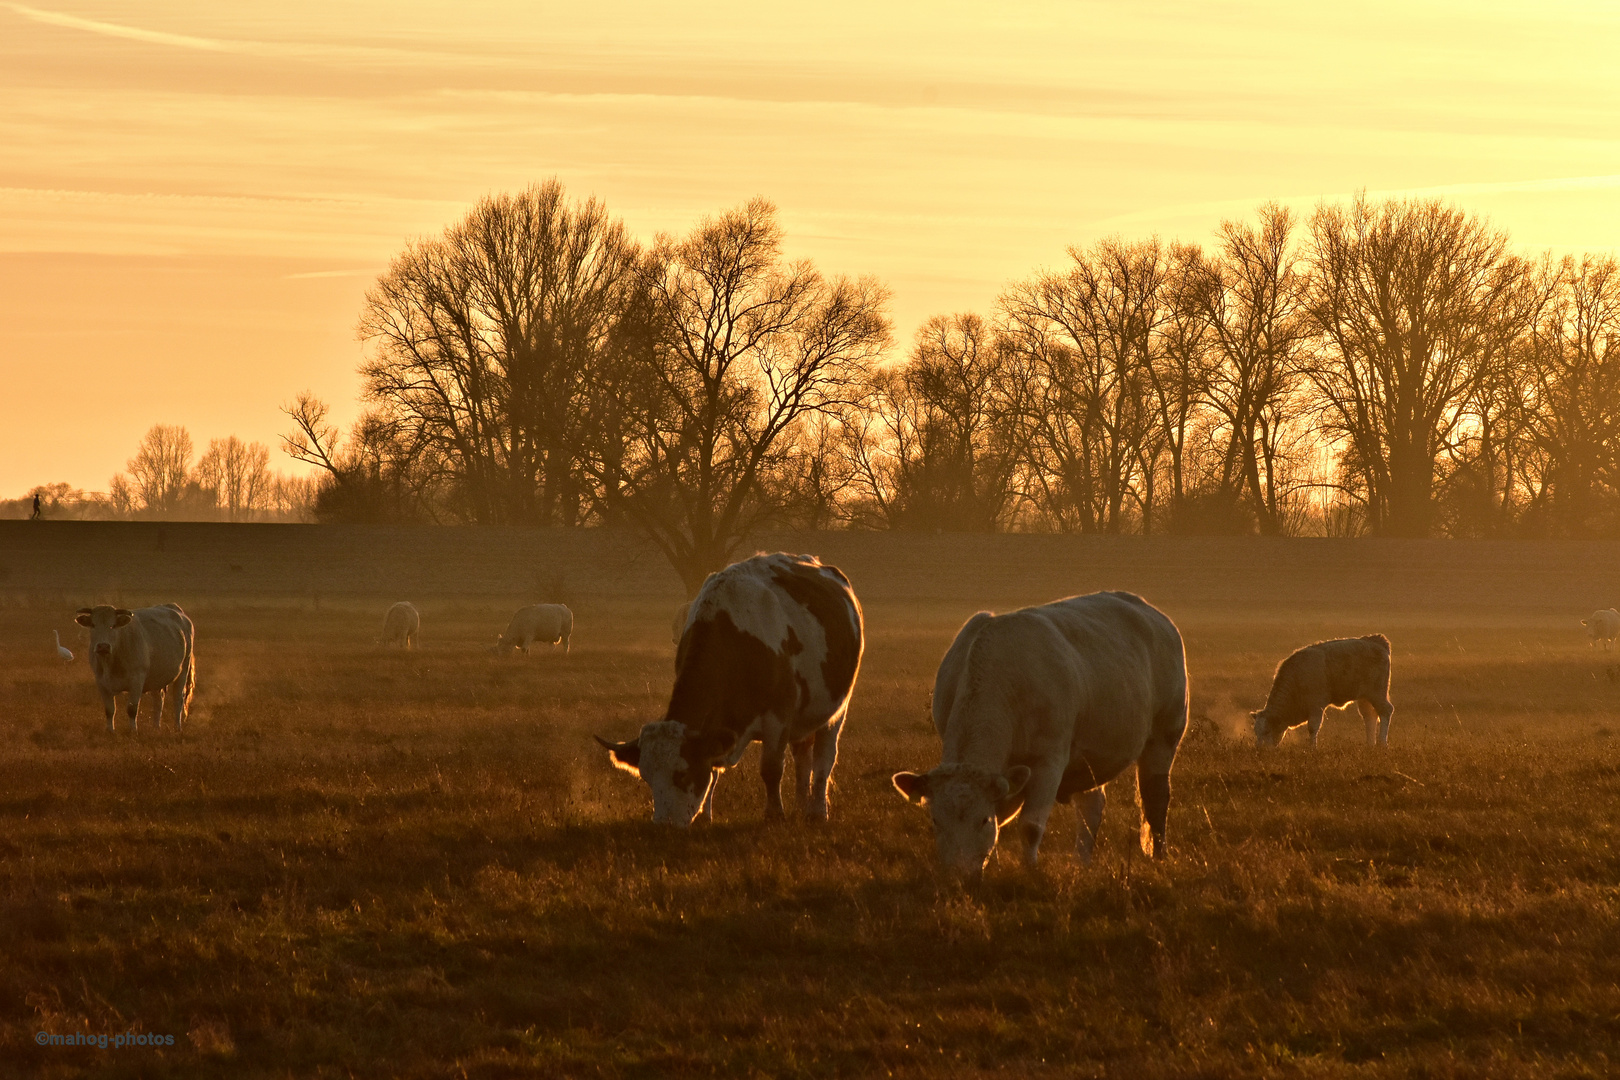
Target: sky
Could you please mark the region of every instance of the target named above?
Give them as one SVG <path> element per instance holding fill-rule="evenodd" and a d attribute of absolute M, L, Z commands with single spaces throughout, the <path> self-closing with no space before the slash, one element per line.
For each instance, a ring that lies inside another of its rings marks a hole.
<path fill-rule="evenodd" d="M 821 0 L 816 4 L 339 0 L 0 3 L 0 498 L 52 481 L 103 491 L 153 423 L 184 424 L 199 447 L 230 434 L 277 448 L 285 402 L 312 390 L 345 422 L 359 412 L 356 325 L 367 288 L 408 241 L 441 233 L 483 196 L 557 177 L 573 197 L 595 196 L 645 240 L 763 194 L 779 205 L 788 251 L 833 274 L 876 275 L 891 287 L 898 356 L 929 315 L 989 310 L 1005 285 L 1064 262 L 1067 248 L 1115 235 L 1208 242 L 1223 218 L 1245 218 L 1268 199 L 1309 210 L 1354 194 L 1442 196 L 1506 229 L 1523 251 L 1620 253 L 1620 5 L 1605 2 L 1097 2 L 898 3 Z"/>

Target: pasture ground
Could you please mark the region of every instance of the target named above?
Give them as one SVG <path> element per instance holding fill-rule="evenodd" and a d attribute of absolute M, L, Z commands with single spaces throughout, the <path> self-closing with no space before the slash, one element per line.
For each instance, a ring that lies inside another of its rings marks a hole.
<path fill-rule="evenodd" d="M 1620 1069 L 1620 655 L 1589 650 L 1577 620 L 1504 605 L 1500 617 L 1410 605 L 1379 612 L 1186 606 L 1146 593 L 1180 623 L 1188 643 L 1195 721 L 1175 769 L 1168 859 L 1141 858 L 1131 777 L 1113 783 L 1097 862 L 1077 865 L 1073 813 L 1060 808 L 1035 873 L 1000 855 L 980 885 L 962 890 L 935 876 L 928 820 L 891 790 L 889 774 L 939 760 L 926 706 L 936 663 L 973 602 L 868 600 L 869 648 L 839 760 L 829 826 L 765 825 L 754 752 L 719 787 L 716 826 L 680 833 L 652 827 L 644 786 L 610 769 L 589 735 L 627 736 L 661 709 L 672 676 L 666 599 L 580 603 L 573 654 L 500 660 L 481 652 L 515 604 L 424 601 L 423 648 L 403 654 L 372 645 L 384 608 L 404 590 L 373 601 L 337 604 L 178 596 L 197 622 L 199 687 L 191 726 L 107 734 L 67 600 L 16 597 L 0 613 L 0 1074 L 43 1076 L 439 1077 L 443 1076 L 1604 1077 Z M 1308 640 L 1377 630 L 1395 643 L 1392 747 L 1365 749 L 1359 716 L 1330 714 L 1314 754 L 1294 736 L 1265 756 L 1238 737 L 1283 654 Z M 113 1035 L 129 1031 L 174 1035 L 173 1048 L 35 1046 L 35 1033 Z M 66 668 L 52 660 L 52 628 L 81 658 Z"/>

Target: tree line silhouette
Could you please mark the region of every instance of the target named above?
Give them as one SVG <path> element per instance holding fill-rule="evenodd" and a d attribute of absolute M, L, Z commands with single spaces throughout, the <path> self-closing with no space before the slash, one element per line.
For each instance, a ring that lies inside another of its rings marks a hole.
<path fill-rule="evenodd" d="M 311 519 L 318 486 L 312 479 L 273 472 L 269 469 L 270 450 L 259 442 L 244 442 L 234 435 L 212 439 L 203 454 L 195 459 L 192 437 L 183 426 L 157 424 L 145 433 L 123 472 L 112 476 L 106 492 L 84 491 L 64 482 L 36 486 L 20 499 L 0 501 L 0 518 L 30 517 L 35 497 L 39 498 L 40 516 L 49 519 L 90 520 L 213 520 L 235 522 L 302 521 Z"/>
<path fill-rule="evenodd" d="M 886 288 L 874 279 L 828 278 L 807 262 L 785 260 L 774 206 L 761 199 L 702 221 L 688 234 L 638 245 L 597 200 L 571 201 L 556 181 L 487 198 L 441 236 L 411 244 L 370 291 L 361 320 L 364 417 L 344 436 L 329 421 L 325 404 L 306 395 L 291 405 L 287 452 L 323 472 L 314 512 L 324 520 L 636 525 L 656 540 L 692 588 L 761 526 L 1137 533 L 1434 536 L 1584 536 L 1620 534 L 1620 348 L 1620 274 L 1612 257 L 1530 258 L 1511 252 L 1507 233 L 1437 199 L 1322 204 L 1304 223 L 1278 204 L 1261 205 L 1253 221 L 1224 221 L 1212 246 L 1114 238 L 1069 251 L 1066 265 L 1008 285 L 991 311 L 930 318 L 901 360 L 891 362 Z"/>

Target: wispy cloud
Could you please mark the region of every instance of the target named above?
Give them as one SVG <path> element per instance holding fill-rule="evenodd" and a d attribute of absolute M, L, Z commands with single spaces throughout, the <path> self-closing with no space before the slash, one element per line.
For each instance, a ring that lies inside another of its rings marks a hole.
<path fill-rule="evenodd" d="M 380 268 L 376 267 L 305 272 L 284 275 L 284 280 L 293 280 L 375 276 L 380 273 Z"/>
<path fill-rule="evenodd" d="M 1168 204 L 1094 220 L 1089 225 L 1094 229 L 1107 229 L 1166 220 L 1202 217 L 1214 220 L 1244 215 L 1263 203 L 1272 202 L 1304 210 L 1322 202 L 1331 203 L 1352 200 L 1359 192 L 1335 192 L 1310 195 L 1273 196 L 1260 194 L 1250 198 Z M 1549 194 L 1620 189 L 1620 173 L 1587 176 L 1563 177 L 1513 181 L 1460 183 L 1422 187 L 1367 190 L 1366 195 L 1371 199 L 1459 197 L 1500 194 Z"/>
<path fill-rule="evenodd" d="M 248 51 L 247 43 L 222 41 L 206 38 L 155 31 L 84 18 L 63 13 L 44 10 L 8 2 L 7 7 L 17 14 L 39 23 L 146 43 L 213 52 L 239 52 Z"/>
<path fill-rule="evenodd" d="M 472 63 L 482 66 L 504 62 L 498 57 L 484 54 L 471 59 L 464 55 L 378 47 L 299 42 L 269 42 L 211 38 L 158 31 L 82 17 L 9 2 L 2 5 L 19 16 L 41 24 L 147 44 L 198 51 L 296 60 L 419 62 L 427 61 L 460 65 Z"/>

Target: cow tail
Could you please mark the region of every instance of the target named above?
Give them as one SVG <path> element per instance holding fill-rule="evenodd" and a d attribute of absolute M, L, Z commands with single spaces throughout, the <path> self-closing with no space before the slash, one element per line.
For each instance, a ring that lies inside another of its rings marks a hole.
<path fill-rule="evenodd" d="M 180 730 L 181 725 L 189 713 L 190 704 L 195 686 L 194 630 L 188 624 L 183 635 L 185 643 L 184 658 L 179 676 L 176 681 L 178 692 L 175 715 L 176 731 Z"/>

